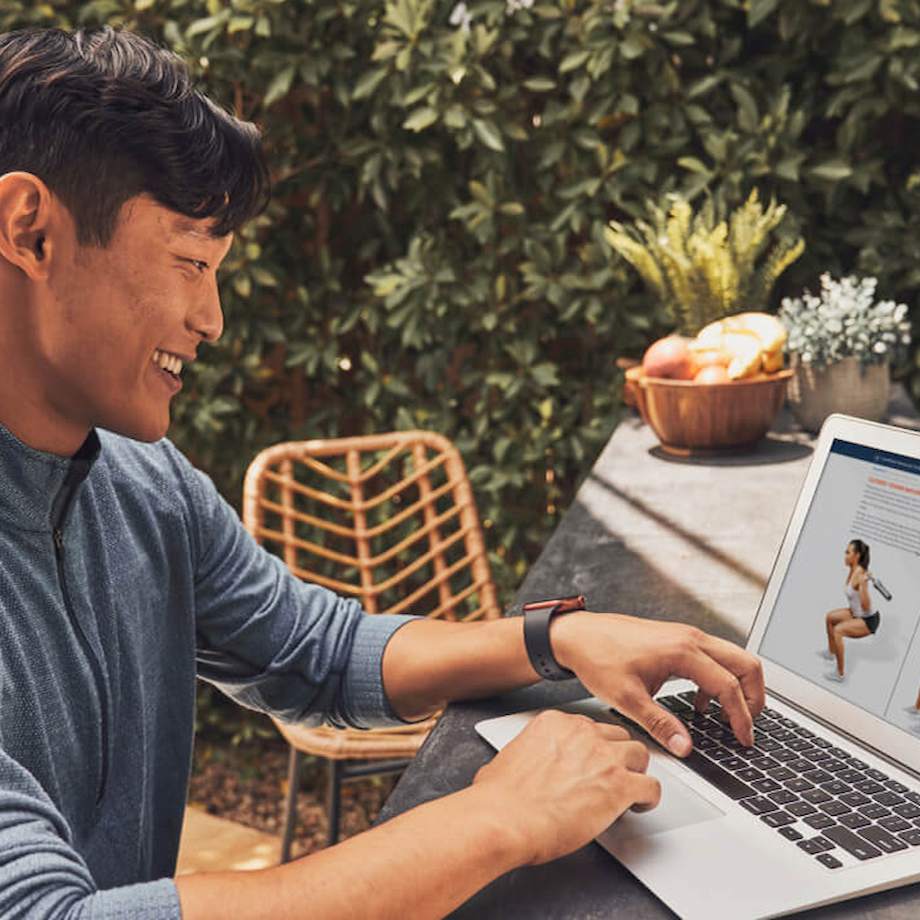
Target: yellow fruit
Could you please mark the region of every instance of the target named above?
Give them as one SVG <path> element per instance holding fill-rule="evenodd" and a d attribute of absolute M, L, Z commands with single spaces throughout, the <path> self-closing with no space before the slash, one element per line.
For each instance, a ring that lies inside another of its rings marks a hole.
<path fill-rule="evenodd" d="M 787 337 L 787 332 L 781 321 L 772 315 L 760 312 L 747 312 L 728 317 L 724 322 L 729 331 L 749 331 L 758 336 L 765 352 L 773 352 L 783 347 Z"/>
<path fill-rule="evenodd" d="M 760 371 L 762 364 L 762 349 L 760 340 L 755 334 L 746 331 L 726 332 L 721 339 L 721 347 L 732 355 L 732 359 L 729 364 L 727 370 L 729 378 L 733 380 L 740 379 L 752 376 Z"/>
<path fill-rule="evenodd" d="M 726 330 L 722 320 L 717 320 L 704 327 L 697 335 L 695 340 L 701 347 L 716 348 L 720 347 L 721 337 Z"/>
<path fill-rule="evenodd" d="M 767 373 L 773 373 L 782 369 L 784 364 L 782 346 L 774 351 L 770 351 L 763 355 L 763 370 Z"/>

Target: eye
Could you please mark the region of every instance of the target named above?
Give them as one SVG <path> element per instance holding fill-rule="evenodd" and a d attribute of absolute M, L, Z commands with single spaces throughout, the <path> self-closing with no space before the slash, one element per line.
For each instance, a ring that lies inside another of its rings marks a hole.
<path fill-rule="evenodd" d="M 202 274 L 209 269 L 209 265 L 206 261 L 188 258 L 182 258 L 182 261 L 193 265 L 198 272 Z"/>

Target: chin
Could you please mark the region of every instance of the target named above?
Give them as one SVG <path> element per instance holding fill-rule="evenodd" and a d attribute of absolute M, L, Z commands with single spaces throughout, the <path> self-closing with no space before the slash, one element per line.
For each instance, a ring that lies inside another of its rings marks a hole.
<path fill-rule="evenodd" d="M 159 440 L 166 436 L 170 423 L 168 412 L 165 418 L 147 418 L 137 415 L 127 419 L 123 418 L 108 419 L 100 422 L 98 426 L 116 434 L 142 442 L 151 443 Z"/>

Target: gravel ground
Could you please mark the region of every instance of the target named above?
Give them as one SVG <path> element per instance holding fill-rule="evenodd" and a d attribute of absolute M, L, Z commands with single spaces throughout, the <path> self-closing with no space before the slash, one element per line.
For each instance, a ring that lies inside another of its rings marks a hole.
<path fill-rule="evenodd" d="M 283 742 L 256 740 L 239 745 L 198 742 L 196 748 L 188 802 L 219 817 L 235 821 L 267 833 L 281 835 L 287 783 L 288 747 Z M 325 847 L 327 824 L 324 805 L 325 787 L 324 762 L 307 759 L 302 774 L 302 790 L 298 798 L 298 815 L 291 855 L 297 857 Z M 384 776 L 351 781 L 342 786 L 342 815 L 340 840 L 369 829 L 395 783 L 396 777 Z"/>

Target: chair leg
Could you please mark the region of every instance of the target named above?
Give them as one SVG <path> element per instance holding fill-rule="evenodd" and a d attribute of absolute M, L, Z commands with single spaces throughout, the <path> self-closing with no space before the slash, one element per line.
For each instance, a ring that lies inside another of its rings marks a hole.
<path fill-rule="evenodd" d="M 342 765 L 340 761 L 333 759 L 328 760 L 327 810 L 328 822 L 327 846 L 333 846 L 338 842 L 339 836 L 340 810 L 340 798 L 342 778 Z"/>
<path fill-rule="evenodd" d="M 280 863 L 284 864 L 290 860 L 290 854 L 297 813 L 297 797 L 299 790 L 303 754 L 292 746 L 289 753 L 288 786 L 285 809 Z"/>

